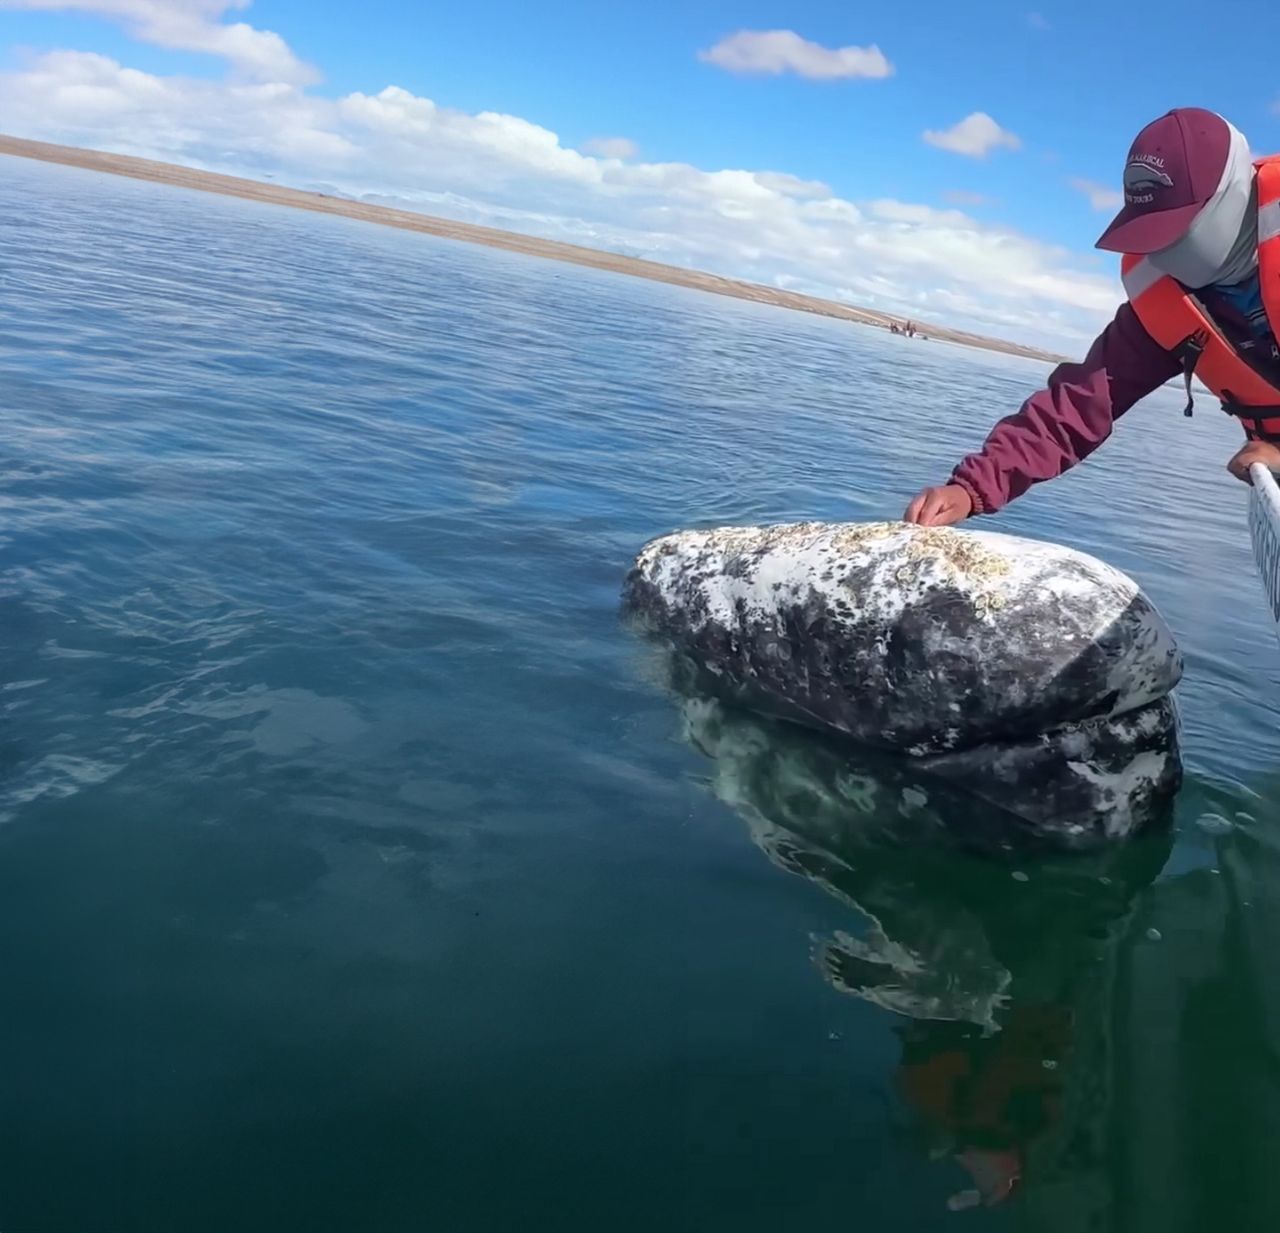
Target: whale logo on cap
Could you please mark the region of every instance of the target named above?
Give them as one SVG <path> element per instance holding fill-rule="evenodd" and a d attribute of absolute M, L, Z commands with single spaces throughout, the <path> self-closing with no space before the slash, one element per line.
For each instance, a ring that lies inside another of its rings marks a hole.
<path fill-rule="evenodd" d="M 1132 203 L 1147 202 L 1152 199 L 1152 193 L 1158 188 L 1173 188 L 1173 180 L 1169 175 L 1152 164 L 1144 161 L 1132 161 L 1125 166 L 1123 185 L 1126 199 Z"/>

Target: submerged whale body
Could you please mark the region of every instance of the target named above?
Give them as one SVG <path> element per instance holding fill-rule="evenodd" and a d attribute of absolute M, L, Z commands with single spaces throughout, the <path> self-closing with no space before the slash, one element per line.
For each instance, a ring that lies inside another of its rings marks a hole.
<path fill-rule="evenodd" d="M 911 758 L 920 770 L 972 792 L 1045 833 L 1073 842 L 1129 834 L 1160 809 L 1181 785 L 1176 716 L 1170 695 L 1182 673 L 1182 659 L 1164 621 L 1132 580 L 1104 563 L 1066 547 L 990 532 L 919 528 L 900 523 L 807 524 L 683 531 L 646 544 L 624 582 L 624 609 L 649 633 L 662 637 L 711 694 Z"/>
<path fill-rule="evenodd" d="M 1129 959 L 1126 943 L 1138 930 L 1137 900 L 1165 866 L 1174 841 L 1170 827 L 1086 853 L 1031 847 L 968 858 L 970 828 L 988 829 L 990 809 L 915 774 L 916 760 L 865 750 L 839 738 L 780 723 L 710 699 L 676 692 L 686 740 L 705 758 L 701 783 L 743 822 L 751 838 L 776 868 L 803 879 L 831 900 L 809 930 L 791 931 L 797 961 L 807 949 L 817 974 L 837 993 L 864 1001 L 897 1017 L 892 1034 L 901 1045 L 890 1082 L 933 1161 L 952 1156 L 951 1169 L 964 1164 L 984 1193 L 988 1184 L 973 1167 L 994 1151 L 1033 1160 L 1039 1175 L 1080 1177 L 1113 1154 L 1107 1119 L 1098 1117 L 1116 1070 L 1116 974 Z M 1089 1184 L 1064 1208 L 1053 1185 L 1045 1190 L 1052 1228 L 1072 1231 L 1109 1225 L 1109 1187 Z"/>
<path fill-rule="evenodd" d="M 1142 843 L 1100 846 L 1090 854 L 1056 852 L 1053 845 L 1019 843 L 1012 851 L 990 808 L 921 772 L 915 760 L 849 746 L 849 742 L 749 713 L 698 694 L 687 676 L 674 681 L 685 739 L 712 764 L 708 788 L 744 821 L 753 840 L 776 866 L 808 880 L 859 913 L 863 922 L 814 939 L 819 969 L 836 988 L 915 1019 L 965 1020 L 992 1030 L 1015 976 L 1064 971 L 1064 951 L 1085 950 L 1089 967 L 1097 960 L 1094 945 L 1111 924 L 1124 916 L 1134 893 L 1153 879 L 1165 863 L 1172 841 L 1170 828 L 1155 828 Z M 1030 869 L 1036 889 L 1023 895 L 1009 873 Z M 993 858 L 967 864 L 958 878 L 956 858 L 963 851 Z M 1044 977 L 1037 974 L 1028 987 L 1043 993 Z"/>

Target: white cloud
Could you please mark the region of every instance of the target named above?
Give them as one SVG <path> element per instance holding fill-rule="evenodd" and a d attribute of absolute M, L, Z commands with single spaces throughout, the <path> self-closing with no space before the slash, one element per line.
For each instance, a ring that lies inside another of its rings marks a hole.
<path fill-rule="evenodd" d="M 640 151 L 634 141 L 624 137 L 606 137 L 591 139 L 583 143 L 581 149 L 584 153 L 600 157 L 624 160 L 635 158 Z"/>
<path fill-rule="evenodd" d="M 316 70 L 300 61 L 277 33 L 257 29 L 240 21 L 226 25 L 220 20 L 228 11 L 246 9 L 252 0 L 0 0 L 0 10 L 30 10 L 75 12 L 120 21 L 134 38 L 170 49 L 212 54 L 226 59 L 238 72 L 253 80 L 305 84 L 319 80 Z"/>
<path fill-rule="evenodd" d="M 1041 31 L 1047 31 L 1052 28 L 1047 18 L 1041 13 L 1037 11 L 1027 13 L 1026 18 L 1027 24 L 1033 29 Z"/>
<path fill-rule="evenodd" d="M 1073 178 L 1068 181 L 1072 188 L 1086 196 L 1094 210 L 1109 212 L 1117 210 L 1124 204 L 1123 193 L 1111 187 L 1098 184 L 1090 180 L 1079 178 Z"/>
<path fill-rule="evenodd" d="M 325 100 L 312 99 L 317 121 L 339 128 L 364 145 L 394 149 L 406 155 L 428 149 L 441 160 L 441 170 L 468 164 L 481 174 L 481 183 L 495 179 L 500 182 L 531 175 L 559 181 L 598 184 L 602 180 L 605 163 L 561 145 L 555 133 L 521 118 L 485 111 L 473 115 L 444 108 L 394 85 L 373 96 L 356 92 L 337 101 L 335 116 L 329 116 Z M 416 171 L 405 169 L 406 179 L 413 179 Z"/>
<path fill-rule="evenodd" d="M 969 157 L 984 158 L 993 150 L 1002 147 L 1014 150 L 1021 149 L 1021 141 L 1016 135 L 1004 129 L 984 112 L 974 112 L 946 131 L 926 130 L 922 136 L 926 142 L 939 148 Z"/>
<path fill-rule="evenodd" d="M 773 172 L 755 172 L 755 179 L 765 187 L 790 197 L 823 200 L 832 198 L 834 194 L 831 188 L 823 182 L 806 180 L 785 173 Z"/>
<path fill-rule="evenodd" d="M 998 203 L 996 198 L 977 192 L 966 190 L 947 190 L 941 196 L 950 204 L 959 206 L 980 207 L 994 205 Z"/>
<path fill-rule="evenodd" d="M 21 71 L 0 75 L 0 110 L 9 133 L 32 136 L 47 135 L 52 139 L 211 167 L 215 150 L 234 150 L 236 164 L 252 172 L 310 165 L 327 170 L 351 160 L 356 147 L 322 120 L 315 102 L 296 87 L 279 83 L 219 82 L 158 76 L 123 67 L 109 58 L 92 53 L 61 51 L 39 57 Z"/>
<path fill-rule="evenodd" d="M 875 217 L 892 222 L 931 225 L 942 225 L 951 227 L 972 225 L 973 221 L 960 210 L 941 210 L 926 204 L 905 203 L 892 199 L 877 199 L 868 203 L 868 209 Z"/>
<path fill-rule="evenodd" d="M 7 130 L 18 135 L 133 154 L 335 192 L 827 296 L 973 330 L 999 333 L 1056 346 L 1088 339 L 1122 297 L 1116 277 L 1083 269 L 1084 259 L 1012 231 L 981 223 L 963 212 L 886 199 L 849 200 L 823 184 L 773 170 L 720 169 L 599 157 L 566 147 L 552 131 L 514 115 L 459 112 L 397 87 L 331 99 L 291 84 L 199 80 L 139 72 L 100 55 L 63 51 L 38 57 L 16 71 L 0 72 L 0 112 Z"/>
<path fill-rule="evenodd" d="M 808 40 L 789 30 L 740 31 L 722 40 L 710 49 L 699 52 L 699 59 L 735 73 L 778 75 L 791 71 L 802 77 L 818 80 L 849 78 L 886 78 L 894 72 L 893 67 L 877 46 L 829 48 Z"/>

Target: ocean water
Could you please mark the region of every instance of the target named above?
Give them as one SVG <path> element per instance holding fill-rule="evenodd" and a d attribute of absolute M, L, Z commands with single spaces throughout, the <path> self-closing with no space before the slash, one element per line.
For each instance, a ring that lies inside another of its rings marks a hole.
<path fill-rule="evenodd" d="M 1179 694 L 1187 777 L 1170 830 L 1101 857 L 1000 860 L 910 842 L 886 815 L 843 807 L 840 754 L 820 742 L 668 693 L 616 612 L 623 571 L 646 538 L 682 526 L 785 518 L 892 518 L 1044 377 L 1043 366 L 672 288 L 302 213 L 0 158 L 0 1058 L 0 1227 L 2 1231 L 498 1230 L 928 1230 L 958 1227 L 1131 1233 L 1274 1228 L 1280 1205 L 1273 1151 L 1280 1129 L 1279 646 L 1249 554 L 1243 489 L 1222 471 L 1237 433 L 1206 399 L 1189 422 L 1171 390 L 1135 409 L 1096 458 L 988 525 L 1077 545 L 1134 574 L 1178 633 L 1189 667 Z M 1023 1176 L 1010 1199 L 961 1214 L 951 1211 L 1010 1170 Z"/>

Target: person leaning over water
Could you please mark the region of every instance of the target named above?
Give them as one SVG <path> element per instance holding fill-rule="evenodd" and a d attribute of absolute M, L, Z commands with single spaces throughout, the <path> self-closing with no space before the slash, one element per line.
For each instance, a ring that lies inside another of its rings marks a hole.
<path fill-rule="evenodd" d="M 1117 418 L 1172 377 L 1184 374 L 1191 415 L 1191 379 L 1194 374 L 1244 426 L 1247 441 L 1228 463 L 1228 471 L 1246 483 L 1251 463 L 1280 467 L 1280 156 L 1253 160 L 1245 137 L 1217 113 L 1195 108 L 1174 109 L 1142 129 L 1130 148 L 1123 174 L 1124 205 L 1095 246 L 1121 254 L 1126 299 L 1080 363 L 1059 365 L 1043 388 L 993 428 L 981 450 L 963 459 L 945 485 L 923 489 L 910 503 L 904 520 L 928 526 L 952 525 L 973 515 L 995 513 L 1036 483 L 1056 477 L 1084 459 L 1107 439 Z"/>

